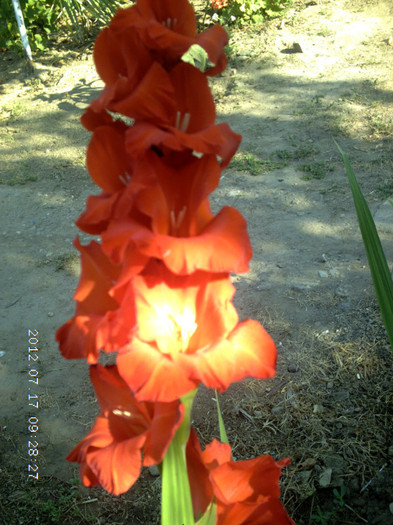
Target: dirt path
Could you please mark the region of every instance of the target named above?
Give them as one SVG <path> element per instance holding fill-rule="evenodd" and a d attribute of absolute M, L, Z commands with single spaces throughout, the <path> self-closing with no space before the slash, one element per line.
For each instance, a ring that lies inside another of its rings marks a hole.
<path fill-rule="evenodd" d="M 354 2 L 322 0 L 290 11 L 284 19 L 269 23 L 257 31 L 232 33 L 229 69 L 212 83 L 219 118 L 244 136 L 241 148 L 211 200 L 216 211 L 224 205 L 236 206 L 247 218 L 254 254 L 250 273 L 234 278 L 238 291 L 234 300 L 241 316 L 257 318 L 270 329 L 281 351 L 277 379 L 261 386 L 251 383 L 232 389 L 224 399 L 224 409 L 229 419 L 229 435 L 241 441 L 250 424 L 243 412 L 252 417 L 254 436 L 237 445 L 238 458 L 268 452 L 294 459 L 289 478 L 284 484 L 286 501 L 298 523 L 309 523 L 311 506 L 319 502 L 332 509 L 331 488 L 342 484 L 352 491 L 349 503 L 362 517 L 346 523 L 392 523 L 389 507 L 393 494 L 359 492 L 385 462 L 391 468 L 393 443 L 391 433 L 392 386 L 384 379 L 392 370 L 391 359 L 373 303 L 373 291 L 347 180 L 334 139 L 348 154 L 375 216 L 389 261 L 393 260 L 393 208 L 383 203 L 393 192 L 393 116 L 391 111 L 393 100 L 393 9 L 389 1 L 364 1 Z M 84 169 L 84 153 L 89 137 L 78 121 L 82 110 L 101 88 L 89 53 L 65 53 L 43 56 L 36 78 L 23 77 L 20 62 L 3 54 L 0 64 L 0 183 L 1 237 L 0 268 L 0 388 L 0 466 L 4 493 L 1 502 L 6 524 L 18 523 L 13 502 L 28 507 L 34 481 L 26 485 L 28 418 L 35 413 L 26 396 L 37 394 L 39 472 L 46 495 L 31 507 L 37 514 L 55 522 L 55 511 L 46 502 L 52 498 L 55 508 L 62 508 L 59 495 L 49 492 L 59 479 L 68 484 L 77 471 L 63 457 L 87 432 L 97 412 L 84 363 L 62 361 L 53 339 L 56 328 L 73 314 L 72 294 L 78 280 L 79 265 L 72 243 L 77 231 L 72 223 L 82 211 L 88 194 L 98 193 Z M 78 499 L 79 520 L 69 523 L 86 523 L 90 512 L 103 520 L 96 523 L 124 523 L 100 492 L 96 506 L 84 507 Z M 156 511 L 146 495 L 137 505 L 134 492 L 128 501 L 129 523 L 155 523 Z M 38 385 L 29 381 L 28 330 L 39 331 Z M 202 436 L 215 429 L 215 422 L 206 423 L 210 395 L 202 392 L 194 420 L 202 425 Z M 148 473 L 135 494 L 148 490 L 156 497 L 156 478 L 152 484 Z M 324 486 L 319 476 L 331 469 L 332 479 Z M 373 409 L 374 397 L 379 399 L 378 411 Z M 359 418 L 363 420 L 358 431 L 353 428 Z M 300 467 L 306 459 L 311 461 L 308 468 Z M 78 489 L 79 498 L 86 499 L 86 493 Z M 58 522 L 68 523 L 62 515 Z"/>

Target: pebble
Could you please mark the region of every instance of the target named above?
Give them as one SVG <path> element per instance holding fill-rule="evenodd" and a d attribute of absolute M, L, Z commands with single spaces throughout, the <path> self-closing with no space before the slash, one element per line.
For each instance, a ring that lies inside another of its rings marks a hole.
<path fill-rule="evenodd" d="M 291 373 L 296 373 L 298 370 L 298 368 L 296 364 L 294 363 L 290 363 L 287 368 L 288 372 Z"/>
<path fill-rule="evenodd" d="M 148 467 L 149 472 L 152 476 L 156 477 L 160 475 L 158 467 L 155 465 L 153 465 Z"/>
<path fill-rule="evenodd" d="M 314 404 L 313 411 L 314 414 L 318 414 L 323 412 L 323 406 L 319 404 Z"/>
<path fill-rule="evenodd" d="M 389 510 L 392 515 L 393 513 L 393 503 L 392 501 L 389 505 Z"/>
<path fill-rule="evenodd" d="M 326 271 L 320 270 L 318 272 L 319 277 L 322 278 L 326 278 L 328 277 L 328 273 Z"/>
<path fill-rule="evenodd" d="M 54 312 L 48 312 L 47 316 L 48 314 L 48 317 L 54 317 L 55 313 L 54 315 Z"/>
<path fill-rule="evenodd" d="M 291 389 L 288 389 L 286 393 L 286 398 L 289 403 L 295 410 L 298 409 L 298 403 L 296 399 L 296 397 L 294 393 Z"/>
<path fill-rule="evenodd" d="M 321 474 L 319 477 L 319 484 L 321 488 L 326 488 L 330 485 L 332 473 L 332 468 L 326 468 Z"/>
<path fill-rule="evenodd" d="M 317 286 L 318 283 L 317 282 L 313 282 L 309 284 L 300 284 L 302 283 L 297 284 L 293 284 L 291 287 L 291 289 L 295 291 L 302 292 L 311 290 L 312 287 Z"/>

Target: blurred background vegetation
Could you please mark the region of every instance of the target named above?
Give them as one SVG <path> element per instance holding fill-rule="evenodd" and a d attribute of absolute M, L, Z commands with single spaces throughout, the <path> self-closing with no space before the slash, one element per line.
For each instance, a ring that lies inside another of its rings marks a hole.
<path fill-rule="evenodd" d="M 106 25 L 119 7 L 123 7 L 133 3 L 129 1 L 113 0 L 19 0 L 23 14 L 30 45 L 33 51 L 45 50 L 59 35 L 68 33 L 73 40 L 82 41 L 91 34 L 94 29 Z M 0 0 L 0 49 L 22 50 L 22 45 L 20 41 L 19 32 L 11 0 Z"/>
<path fill-rule="evenodd" d="M 38 52 L 47 49 L 53 42 L 57 42 L 59 36 L 68 35 L 69 39 L 76 42 L 82 42 L 89 37 L 99 28 L 108 24 L 115 11 L 120 7 L 126 7 L 134 2 L 130 0 L 20 0 L 28 37 L 33 52 Z M 265 19 L 282 15 L 291 4 L 293 0 L 190 0 L 196 8 L 200 25 L 206 26 L 216 23 L 220 23 L 225 26 L 243 26 L 259 22 Z M 11 0 L 0 0 L 0 50 L 5 51 L 9 49 L 22 51 L 22 46 Z"/>

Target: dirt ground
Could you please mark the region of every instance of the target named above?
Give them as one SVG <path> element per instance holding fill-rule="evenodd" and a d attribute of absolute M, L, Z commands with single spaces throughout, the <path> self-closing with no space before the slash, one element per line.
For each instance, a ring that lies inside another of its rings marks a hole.
<path fill-rule="evenodd" d="M 276 378 L 264 382 L 251 379 L 235 385 L 221 396 L 221 405 L 236 459 L 244 459 L 267 453 L 293 459 L 282 478 L 282 500 L 297 524 L 393 524 L 393 415 L 392 355 L 377 307 L 347 179 L 335 140 L 348 154 L 373 214 L 390 264 L 393 260 L 393 208 L 386 201 L 393 193 L 393 7 L 390 0 L 321 0 L 296 3 L 283 17 L 252 29 L 231 31 L 228 69 L 211 83 L 219 121 L 227 121 L 244 139 L 212 200 L 215 211 L 227 204 L 238 208 L 247 219 L 254 255 L 249 274 L 234 276 L 237 292 L 234 301 L 241 317 L 260 320 L 276 340 L 279 358 Z M 78 121 L 82 111 L 103 87 L 95 72 L 90 48 L 59 47 L 38 58 L 35 76 L 28 76 L 23 61 L 9 52 L 0 52 L 0 242 L 0 524 L 158 524 L 160 480 L 147 470 L 133 489 L 117 499 L 98 489 L 90 491 L 80 486 L 77 468 L 63 459 L 89 430 L 98 411 L 84 362 L 62 360 L 54 340 L 54 331 L 74 313 L 72 295 L 78 281 L 79 263 L 72 242 L 78 231 L 73 223 L 83 210 L 88 194 L 99 193 L 86 172 L 84 155 L 89 136 Z M 196 401 L 194 422 L 201 440 L 205 443 L 218 436 L 213 393 L 201 388 Z M 38 348 L 36 362 L 28 361 L 28 347 Z"/>

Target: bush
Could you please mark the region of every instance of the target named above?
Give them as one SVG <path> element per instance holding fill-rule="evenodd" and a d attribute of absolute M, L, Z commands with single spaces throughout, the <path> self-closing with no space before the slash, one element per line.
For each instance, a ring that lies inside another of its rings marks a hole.
<path fill-rule="evenodd" d="M 42 50 L 46 47 L 50 33 L 56 29 L 57 22 L 61 11 L 59 3 L 53 0 L 20 0 L 20 3 L 24 18 L 28 37 L 32 50 Z M 12 3 L 10 0 L 0 0 L 0 47 L 22 49 L 22 45 L 20 41 L 19 32 Z"/>
<path fill-rule="evenodd" d="M 72 26 L 74 36 L 81 40 L 86 36 L 87 29 L 93 25 L 103 25 L 109 22 L 117 8 L 122 5 L 121 0 L 20 0 L 21 7 L 23 14 L 30 45 L 33 51 L 42 50 L 47 47 L 50 34 L 59 30 L 59 25 L 63 20 Z M 22 49 L 18 28 L 11 0 L 0 0 L 0 48 L 11 48 Z M 128 1 L 128 5 L 132 2 Z"/>
<path fill-rule="evenodd" d="M 292 4 L 292 0 L 210 0 L 210 5 L 209 14 L 212 22 L 216 23 L 220 23 L 224 25 L 240 25 L 260 22 L 265 19 L 272 18 L 282 15 L 283 11 Z"/>

